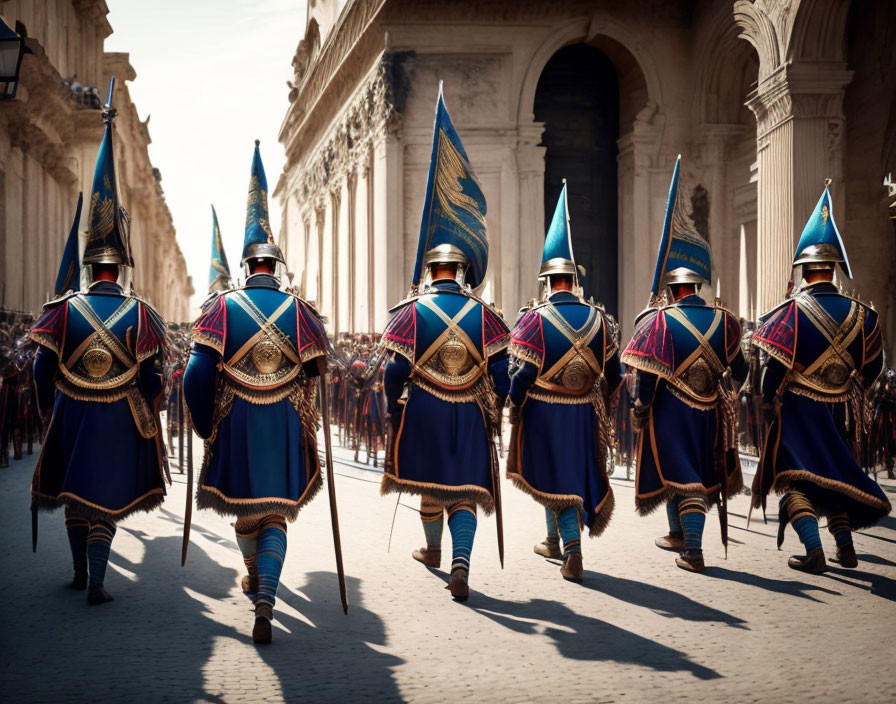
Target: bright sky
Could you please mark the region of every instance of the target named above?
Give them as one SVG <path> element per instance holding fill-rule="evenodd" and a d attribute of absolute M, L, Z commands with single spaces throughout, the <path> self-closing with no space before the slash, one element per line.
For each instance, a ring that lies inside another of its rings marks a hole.
<path fill-rule="evenodd" d="M 255 138 L 259 139 L 270 192 L 274 190 L 286 157 L 276 137 L 289 102 L 286 81 L 293 79 L 292 58 L 305 29 L 305 0 L 106 0 L 110 10 L 108 17 L 114 31 L 104 44 L 107 51 L 128 52 L 138 77 L 128 85 L 142 120 L 151 115 L 149 127 L 152 143 L 149 148 L 151 161 L 162 172 L 162 184 L 184 256 L 197 293 L 194 304 L 206 296 L 212 230 L 211 203 L 215 205 L 231 271 L 238 276 L 244 230 L 249 173 Z M 280 207 L 269 197 L 271 224 L 276 237 L 280 227 Z"/>

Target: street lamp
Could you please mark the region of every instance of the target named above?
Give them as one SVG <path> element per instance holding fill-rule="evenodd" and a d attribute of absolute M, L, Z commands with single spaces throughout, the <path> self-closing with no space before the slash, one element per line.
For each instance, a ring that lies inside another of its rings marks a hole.
<path fill-rule="evenodd" d="M 19 78 L 19 72 L 24 49 L 24 39 L 9 28 L 1 18 L 0 21 L 0 100 L 12 100 L 15 96 Z"/>

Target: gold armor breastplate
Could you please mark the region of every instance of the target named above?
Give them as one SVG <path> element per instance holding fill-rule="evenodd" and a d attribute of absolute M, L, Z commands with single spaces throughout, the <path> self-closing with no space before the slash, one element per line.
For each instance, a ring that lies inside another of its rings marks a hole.
<path fill-rule="evenodd" d="M 720 375 L 714 371 L 712 366 L 702 354 L 679 373 L 673 374 L 667 381 L 674 395 L 689 405 L 697 407 L 712 407 L 718 401 Z"/>
<path fill-rule="evenodd" d="M 529 392 L 531 396 L 539 400 L 556 401 L 555 396 L 566 397 L 573 399 L 590 397 L 597 381 L 598 375 L 580 353 L 576 353 L 557 371 L 550 376 L 539 376 L 535 382 L 535 387 L 544 391 L 547 394 L 540 394 L 534 389 Z"/>
<path fill-rule="evenodd" d="M 227 377 L 239 385 L 255 391 L 275 391 L 294 380 L 302 370 L 300 364 L 294 362 L 283 352 L 278 344 L 264 336 L 237 358 L 233 358 L 223 364 L 223 369 Z"/>
<path fill-rule="evenodd" d="M 842 400 L 849 392 L 855 373 L 846 362 L 835 355 L 833 355 L 807 375 L 794 368 L 791 373 L 791 390 L 812 397 L 827 400 Z"/>
<path fill-rule="evenodd" d="M 275 321 L 294 305 L 292 299 L 286 298 L 274 313 L 266 317 L 248 297 L 239 292 L 233 299 L 258 325 L 258 330 L 228 359 L 222 363 L 225 378 L 237 396 L 254 403 L 266 404 L 276 402 L 290 395 L 302 370 L 300 356 L 292 339 L 277 327 Z"/>
<path fill-rule="evenodd" d="M 126 366 L 109 348 L 101 339 L 94 339 L 80 357 L 73 362 L 69 360 L 70 367 L 61 362 L 59 367 L 64 379 L 73 386 L 89 391 L 93 390 L 103 394 L 123 388 L 136 377 L 138 366 L 136 361 L 130 366 Z"/>
<path fill-rule="evenodd" d="M 475 362 L 463 341 L 453 334 L 449 335 L 434 353 L 430 355 L 423 364 L 417 367 L 417 373 L 430 383 L 447 390 L 464 390 L 469 388 L 482 376 L 482 366 Z"/>

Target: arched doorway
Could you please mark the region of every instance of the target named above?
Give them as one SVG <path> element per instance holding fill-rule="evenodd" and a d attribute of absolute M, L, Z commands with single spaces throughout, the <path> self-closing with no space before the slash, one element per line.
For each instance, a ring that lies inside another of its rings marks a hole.
<path fill-rule="evenodd" d="M 618 78 L 613 63 L 601 50 L 587 44 L 579 43 L 560 48 L 547 62 L 538 81 L 534 103 L 534 119 L 545 124 L 541 143 L 545 148 L 544 200 L 545 232 L 549 225 L 565 178 L 568 182 L 568 195 L 572 237 L 576 260 L 588 271 L 584 282 L 585 294 L 604 304 L 609 312 L 616 315 L 618 310 L 618 175 L 617 162 L 620 115 Z"/>

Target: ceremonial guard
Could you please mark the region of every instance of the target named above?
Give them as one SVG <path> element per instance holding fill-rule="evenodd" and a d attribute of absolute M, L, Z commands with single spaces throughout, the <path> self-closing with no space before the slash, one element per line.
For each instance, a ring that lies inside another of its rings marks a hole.
<path fill-rule="evenodd" d="M 193 347 L 184 380 L 186 401 L 196 430 L 205 440 L 205 453 L 197 493 L 197 508 L 210 508 L 223 515 L 236 517 L 235 533 L 249 575 L 243 579 L 243 590 L 253 596 L 255 611 L 254 642 L 270 643 L 275 596 L 286 551 L 287 521 L 294 521 L 301 509 L 316 495 L 322 484 L 316 437 L 317 423 L 316 378 L 326 370 L 327 341 L 321 318 L 306 302 L 289 292 L 282 276 L 284 261 L 280 248 L 274 243 L 268 220 L 267 185 L 257 141 L 251 171 L 242 264 L 247 270 L 246 284 L 215 297 L 193 327 Z M 215 251 L 224 254 L 216 237 Z"/>
<path fill-rule="evenodd" d="M 471 292 L 483 282 L 488 258 L 485 198 L 443 102 L 440 90 L 435 119 L 432 156 L 410 298 L 391 309 L 394 314 L 383 335 L 382 344 L 393 353 L 386 369 L 384 381 L 393 436 L 382 484 L 382 493 L 403 492 L 420 495 L 426 547 L 413 552 L 413 557 L 431 567 L 440 566 L 443 515 L 446 510 L 454 548 L 449 586 L 453 598 L 464 601 L 469 595 L 468 578 L 478 507 L 487 515 L 498 509 L 499 551 L 502 547 L 500 520 L 500 487 L 494 438 L 508 388 L 507 365 L 508 329 L 498 313 Z"/>
<path fill-rule="evenodd" d="M 567 206 L 567 188 L 565 183 L 546 237 L 539 277 L 542 289 L 541 302 L 524 312 L 511 333 L 510 355 L 517 361 L 510 385 L 512 435 L 507 470 L 509 480 L 547 509 L 549 532 L 555 524 L 563 541 L 561 576 L 576 583 L 583 580 L 581 529 L 586 525 L 592 538 L 601 534 L 609 523 L 615 503 L 607 472 L 608 455 L 612 442 L 612 422 L 607 412 L 609 398 L 621 381 L 616 338 L 602 307 L 583 301 L 573 254 Z M 559 545 L 550 533 L 545 542 L 535 546 L 536 553 L 550 557 L 560 557 Z"/>
<path fill-rule="evenodd" d="M 707 510 L 718 501 L 723 541 L 727 547 L 727 499 L 741 490 L 743 485 L 736 445 L 736 389 L 747 371 L 740 346 L 741 327 L 737 318 L 718 303 L 707 305 L 697 292 L 711 277 L 710 246 L 699 236 L 685 210 L 683 195 L 679 182 L 680 156 L 674 168 L 652 289 L 651 304 L 635 322 L 635 334 L 622 355 L 622 363 L 635 370 L 637 391 L 632 410 L 634 427 L 639 431 L 636 478 L 636 508 L 641 515 L 649 514 L 665 502 L 669 521 L 669 534 L 655 542 L 659 547 L 682 552 L 675 563 L 684 570 L 703 571 L 702 536 Z M 660 294 L 666 286 L 673 302 L 664 305 Z"/>
<path fill-rule="evenodd" d="M 119 204 L 113 148 L 113 126 L 112 89 L 103 113 L 105 132 L 98 155 L 89 207 L 87 239 L 82 262 L 91 269 L 87 291 L 77 291 L 77 240 L 70 237 L 57 282 L 57 298 L 46 304 L 30 335 L 40 347 L 33 366 L 41 413 L 51 416 L 32 484 L 32 508 L 50 509 L 65 505 L 65 519 L 74 565 L 73 589 L 88 589 L 88 604 L 99 604 L 113 599 L 102 586 L 116 524 L 136 511 L 149 511 L 162 503 L 165 494 L 163 468 L 165 453 L 159 429 L 158 406 L 162 390 L 160 367 L 164 341 L 164 322 L 149 305 L 118 284 L 122 268 L 134 267 L 129 248 L 126 211 Z"/>
<path fill-rule="evenodd" d="M 857 461 L 863 436 L 863 391 L 873 383 L 884 367 L 882 333 L 877 313 L 869 305 L 839 292 L 833 281 L 835 266 L 839 264 L 848 278 L 852 276 L 845 248 L 834 220 L 831 196 L 826 187 L 801 235 L 793 263 L 794 271 L 801 270 L 802 280 L 791 297 L 763 316 L 751 342 L 762 352 L 761 391 L 772 422 L 767 431 L 758 471 L 752 486 L 752 505 L 765 508 L 767 494 L 773 490 L 782 494 L 779 512 L 779 548 L 788 522 L 793 526 L 806 550 L 806 556 L 789 558 L 790 568 L 818 574 L 827 568 L 818 528 L 818 516 L 827 516 L 828 529 L 835 537 L 837 559 L 845 568 L 858 566 L 851 531 L 871 526 L 891 511 L 890 503 L 877 483 L 863 472 Z"/>

